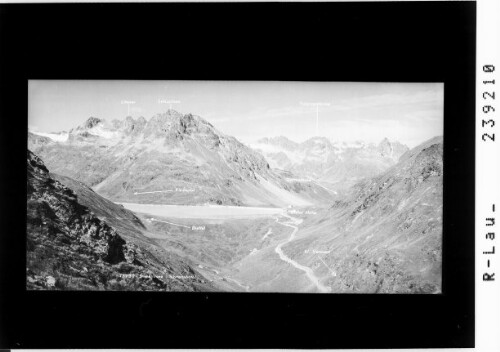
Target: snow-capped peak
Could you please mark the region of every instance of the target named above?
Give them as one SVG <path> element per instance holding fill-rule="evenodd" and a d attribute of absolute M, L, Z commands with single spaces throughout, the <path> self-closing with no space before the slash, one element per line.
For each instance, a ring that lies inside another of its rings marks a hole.
<path fill-rule="evenodd" d="M 35 131 L 29 131 L 32 133 L 40 136 L 49 138 L 57 142 L 66 142 L 68 139 L 69 135 L 70 134 L 66 132 L 52 133 L 47 133 Z"/>
<path fill-rule="evenodd" d="M 108 124 L 105 120 L 95 117 L 91 117 L 87 119 L 83 125 L 79 126 L 74 129 L 70 130 L 70 134 L 78 135 L 83 134 L 88 134 L 101 137 L 106 139 L 110 139 L 118 136 L 119 132 L 114 128 L 113 124 Z"/>

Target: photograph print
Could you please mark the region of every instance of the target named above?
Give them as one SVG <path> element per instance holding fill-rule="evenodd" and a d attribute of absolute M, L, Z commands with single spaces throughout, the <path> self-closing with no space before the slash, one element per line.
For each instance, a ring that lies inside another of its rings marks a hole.
<path fill-rule="evenodd" d="M 249 81 L 201 81 L 29 80 L 28 101 L 26 288 L 30 290 L 225 292 L 311 293 L 442 294 L 443 134 L 444 83 Z"/>

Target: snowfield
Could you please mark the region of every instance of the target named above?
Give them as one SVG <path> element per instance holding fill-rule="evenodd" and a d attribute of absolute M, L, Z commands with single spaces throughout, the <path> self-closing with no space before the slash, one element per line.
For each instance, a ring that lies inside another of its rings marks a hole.
<path fill-rule="evenodd" d="M 32 133 L 40 136 L 49 138 L 56 142 L 65 142 L 68 140 L 69 134 L 67 133 L 49 133 L 39 132 L 29 131 Z"/>

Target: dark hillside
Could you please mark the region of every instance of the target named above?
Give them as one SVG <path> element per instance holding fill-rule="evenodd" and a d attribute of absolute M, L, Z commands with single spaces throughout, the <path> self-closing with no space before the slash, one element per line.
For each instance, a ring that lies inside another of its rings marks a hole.
<path fill-rule="evenodd" d="M 69 188 L 52 178 L 41 159 L 28 150 L 27 157 L 28 176 L 27 189 L 27 289 L 95 290 L 156 290 L 179 291 L 211 290 L 211 286 L 205 283 L 205 279 L 187 264 L 179 260 L 168 262 L 158 248 L 155 254 L 123 238 L 118 231 L 99 218 L 86 206 L 79 202 L 79 197 Z M 129 236 L 134 227 L 141 228 L 141 222 L 130 212 L 121 212 L 131 222 L 122 226 L 127 227 Z M 91 197 L 81 196 L 85 203 L 106 204 L 98 195 Z M 111 209 L 105 207 L 99 209 Z"/>

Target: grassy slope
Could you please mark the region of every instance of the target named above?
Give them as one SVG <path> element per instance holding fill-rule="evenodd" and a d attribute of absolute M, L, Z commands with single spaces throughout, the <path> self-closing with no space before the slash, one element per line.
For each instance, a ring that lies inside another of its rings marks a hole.
<path fill-rule="evenodd" d="M 433 139 L 402 156 L 399 163 L 378 177 L 363 182 L 353 189 L 349 198 L 336 204 L 333 208 L 303 223 L 297 240 L 284 247 L 285 251 L 302 263 L 316 269 L 316 273 L 336 292 L 390 292 L 407 293 L 411 292 L 430 293 L 440 292 L 441 286 L 442 195 L 442 139 Z M 331 252 L 322 254 L 304 253 L 306 249 Z M 333 277 L 329 269 L 338 274 Z"/>
<path fill-rule="evenodd" d="M 242 291 L 242 287 L 230 283 L 230 278 L 237 278 L 240 282 L 239 270 L 250 270 L 256 273 L 261 273 L 258 267 L 242 267 L 239 262 L 250 255 L 253 250 L 264 251 L 268 248 L 274 248 L 277 239 L 281 239 L 287 236 L 288 230 L 276 224 L 275 218 L 246 219 L 217 221 L 194 219 L 174 219 L 155 217 L 155 219 L 167 221 L 175 224 L 189 226 L 206 226 L 204 231 L 194 231 L 188 228 L 157 221 L 149 221 L 147 215 L 140 215 L 149 231 L 158 235 L 156 241 L 162 247 L 186 256 L 192 262 L 198 264 L 197 268 L 203 275 L 211 280 L 222 290 L 229 290 Z M 272 228 L 272 233 L 263 239 L 270 228 Z"/>
<path fill-rule="evenodd" d="M 186 263 L 177 259 L 169 261 L 168 253 L 160 248 L 153 250 L 124 239 L 117 230 L 98 218 L 89 208 L 79 203 L 78 196 L 70 189 L 52 178 L 40 159 L 28 151 L 27 241 L 27 289 L 101 290 L 161 290 L 174 291 L 213 290 L 212 286 L 198 273 Z M 100 204 L 99 211 L 106 212 L 117 211 L 101 206 L 106 203 L 97 194 L 86 201 L 95 204 Z M 122 274 L 133 274 L 134 277 L 126 278 Z M 189 276 L 189 279 L 179 279 L 178 276 Z M 53 278 L 55 282 L 54 286 L 48 285 Z"/>

